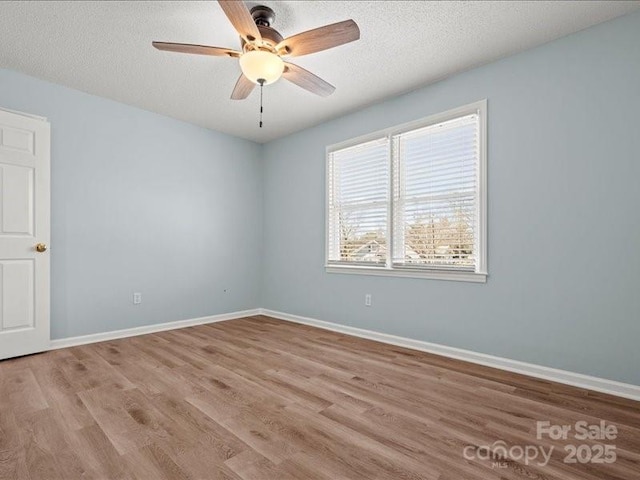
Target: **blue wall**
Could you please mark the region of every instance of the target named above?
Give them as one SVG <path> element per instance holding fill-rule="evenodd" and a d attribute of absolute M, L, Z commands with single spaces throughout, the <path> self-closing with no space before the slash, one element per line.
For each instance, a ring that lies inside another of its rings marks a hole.
<path fill-rule="evenodd" d="M 262 227 L 262 177 L 259 145 L 9 71 L 0 69 L 0 106 L 47 117 L 52 124 L 52 149 L 51 326 L 52 338 L 61 338 L 222 313 L 258 307 Z M 143 293 L 143 304 L 132 305 L 133 291 Z"/>
<path fill-rule="evenodd" d="M 264 213 L 265 258 L 261 305 L 267 308 L 602 377 L 640 384 L 640 168 L 640 14 L 635 13 L 578 33 L 273 142 L 264 146 Z M 488 284 L 331 274 L 324 272 L 325 146 L 354 137 L 483 99 L 488 98 L 489 249 Z M 364 293 L 373 294 L 373 307 L 364 307 Z"/>

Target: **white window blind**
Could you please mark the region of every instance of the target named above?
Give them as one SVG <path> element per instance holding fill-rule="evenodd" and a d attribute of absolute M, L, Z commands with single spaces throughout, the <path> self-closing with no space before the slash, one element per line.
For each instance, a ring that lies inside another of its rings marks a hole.
<path fill-rule="evenodd" d="M 474 271 L 476 263 L 476 238 L 478 218 L 477 214 L 479 146 L 479 123 L 477 114 L 471 114 L 441 123 L 410 131 L 394 136 L 394 245 L 393 264 L 402 267 L 422 267 Z"/>
<path fill-rule="evenodd" d="M 328 211 L 329 219 L 328 252 L 328 262 L 333 263 L 362 264 L 387 264 L 387 241 L 388 233 L 390 169 L 389 160 L 389 142 L 386 137 L 329 153 L 328 167 Z"/>
<path fill-rule="evenodd" d="M 418 277 L 479 282 L 486 280 L 486 100 L 427 118 L 327 148 L 327 272 Z"/>

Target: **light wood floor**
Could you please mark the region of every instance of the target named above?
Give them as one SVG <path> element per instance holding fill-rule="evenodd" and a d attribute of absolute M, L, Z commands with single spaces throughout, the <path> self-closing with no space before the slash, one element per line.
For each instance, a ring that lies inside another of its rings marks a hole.
<path fill-rule="evenodd" d="M 547 382 L 453 360 L 264 317 L 253 317 L 61 350 L 0 362 L 0 479 L 11 479 L 216 479 L 275 480 L 408 479 L 513 479 L 640 480 L 640 403 Z M 564 464 L 566 442 L 535 439 L 536 420 L 548 420 L 555 424 L 597 423 L 602 419 L 618 426 L 616 445 L 617 461 L 612 464 Z M 544 467 L 511 461 L 497 467 L 489 460 L 464 460 L 463 447 L 495 444 L 500 439 L 509 445 L 555 447 L 550 464 Z"/>

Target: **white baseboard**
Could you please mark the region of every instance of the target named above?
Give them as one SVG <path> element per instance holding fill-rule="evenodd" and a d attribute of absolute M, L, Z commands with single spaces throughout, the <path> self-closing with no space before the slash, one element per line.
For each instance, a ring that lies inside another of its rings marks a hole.
<path fill-rule="evenodd" d="M 640 386 L 605 379 L 499 357 L 456 348 L 413 339 L 362 329 L 266 309 L 259 309 L 261 314 L 278 319 L 307 325 L 399 346 L 427 352 L 486 366 L 586 389 L 640 401 Z"/>
<path fill-rule="evenodd" d="M 262 309 L 247 310 L 215 315 L 150 325 L 131 328 L 107 332 L 60 339 L 51 340 L 49 349 L 51 350 L 105 341 L 170 330 L 211 323 L 259 315 Z"/>

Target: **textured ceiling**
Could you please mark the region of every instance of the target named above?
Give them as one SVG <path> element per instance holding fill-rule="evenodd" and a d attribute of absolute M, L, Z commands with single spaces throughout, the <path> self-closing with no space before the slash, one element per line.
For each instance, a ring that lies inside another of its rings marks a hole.
<path fill-rule="evenodd" d="M 455 73 L 523 50 L 627 13 L 640 7 L 640 1 L 475 1 L 267 1 L 246 3 L 250 6 L 265 3 L 277 12 L 274 27 L 285 37 L 305 30 L 351 18 L 358 23 L 362 34 L 359 41 L 315 54 L 291 60 L 322 77 L 338 88 L 329 98 L 317 97 L 284 80 L 264 88 L 265 128 L 258 129 L 258 88 L 245 101 L 231 101 L 229 97 L 240 72 L 237 60 L 157 51 L 151 47 L 151 40 L 203 44 L 239 49 L 239 39 L 216 2 L 116 1 L 69 2 L 37 1 L 0 2 L 0 66 L 244 138 L 265 142 L 435 81 Z"/>

